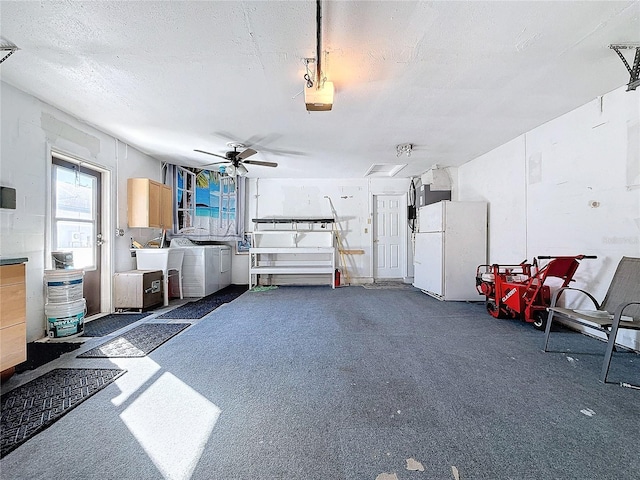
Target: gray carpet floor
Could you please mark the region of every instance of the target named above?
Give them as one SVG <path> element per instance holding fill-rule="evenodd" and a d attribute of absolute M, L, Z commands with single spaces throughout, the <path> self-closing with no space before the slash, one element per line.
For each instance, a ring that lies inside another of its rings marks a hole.
<path fill-rule="evenodd" d="M 371 290 L 358 287 L 329 288 L 325 287 L 286 287 L 264 292 L 249 292 L 217 309 L 143 359 L 81 359 L 62 357 L 72 366 L 91 364 L 124 368 L 129 372 L 1 460 L 2 478 L 21 479 L 348 479 L 453 479 L 452 467 L 456 467 L 462 480 L 501 479 L 640 479 L 640 457 L 637 452 L 640 391 L 597 382 L 605 344 L 586 336 L 568 331 L 553 332 L 551 347 L 566 353 L 542 353 L 543 333 L 522 322 L 495 319 L 486 314 L 483 303 L 440 302 L 416 290 Z M 615 353 L 610 380 L 640 384 L 639 356 L 628 353 Z M 51 454 L 64 441 L 64 454 Z M 3 389 L 20 382 L 15 375 Z M 407 469 L 419 462 L 424 471 Z"/>

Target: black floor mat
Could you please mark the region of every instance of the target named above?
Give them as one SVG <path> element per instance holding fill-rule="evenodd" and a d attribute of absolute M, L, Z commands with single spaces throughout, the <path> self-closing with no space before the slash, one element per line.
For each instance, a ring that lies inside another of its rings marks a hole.
<path fill-rule="evenodd" d="M 63 354 L 77 349 L 83 344 L 79 342 L 75 343 L 69 342 L 31 342 L 27 344 L 27 360 L 15 366 L 15 372 L 19 373 L 37 368 L 59 357 Z"/>
<path fill-rule="evenodd" d="M 0 445 L 0 458 L 9 453 L 34 435 L 47 428 L 57 420 L 91 396 L 108 385 L 126 371 L 119 369 L 55 369 L 39 377 L 2 395 L 0 423 L 1 428 Z"/>
<path fill-rule="evenodd" d="M 143 357 L 189 326 L 189 323 L 143 323 L 142 325 L 135 327 L 105 343 L 89 350 L 77 356 L 77 358 L 110 358 Z"/>
<path fill-rule="evenodd" d="M 84 333 L 80 336 L 85 337 L 99 337 L 107 335 L 114 332 L 143 318 L 149 316 L 151 312 L 145 313 L 124 313 L 120 314 L 116 313 L 107 315 L 103 317 L 84 323 Z"/>
<path fill-rule="evenodd" d="M 160 319 L 198 319 L 203 317 L 223 304 L 230 302 L 238 297 L 248 290 L 248 285 L 231 285 L 221 290 L 203 298 L 186 304 L 176 308 L 158 317 Z"/>

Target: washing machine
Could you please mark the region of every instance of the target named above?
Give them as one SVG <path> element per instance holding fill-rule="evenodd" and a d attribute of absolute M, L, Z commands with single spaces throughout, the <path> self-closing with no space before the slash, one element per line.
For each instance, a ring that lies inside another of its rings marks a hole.
<path fill-rule="evenodd" d="M 183 286 L 183 297 L 203 297 L 211 294 L 231 284 L 231 248 L 226 245 L 199 245 L 186 238 L 173 238 L 170 243 L 170 248 L 180 248 L 184 250 L 184 254 L 182 266 Z M 173 282 L 171 288 L 172 295 L 179 295 L 177 282 Z"/>

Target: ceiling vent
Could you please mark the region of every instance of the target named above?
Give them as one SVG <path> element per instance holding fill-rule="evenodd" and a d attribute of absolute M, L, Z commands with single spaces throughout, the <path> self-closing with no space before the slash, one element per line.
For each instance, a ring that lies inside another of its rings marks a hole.
<path fill-rule="evenodd" d="M 373 164 L 368 170 L 365 175 L 371 177 L 392 177 L 394 176 L 405 167 L 408 165 L 406 164 Z"/>

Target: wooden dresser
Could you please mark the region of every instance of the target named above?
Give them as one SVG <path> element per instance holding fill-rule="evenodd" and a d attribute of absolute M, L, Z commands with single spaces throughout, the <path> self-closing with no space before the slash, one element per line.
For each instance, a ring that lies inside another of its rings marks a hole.
<path fill-rule="evenodd" d="M 3 260 L 0 269 L 0 372 L 5 372 L 20 363 L 26 361 L 26 298 L 25 265 L 27 259 Z"/>

